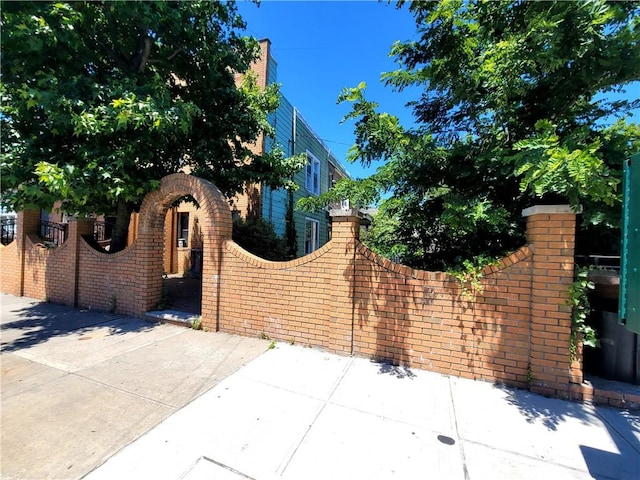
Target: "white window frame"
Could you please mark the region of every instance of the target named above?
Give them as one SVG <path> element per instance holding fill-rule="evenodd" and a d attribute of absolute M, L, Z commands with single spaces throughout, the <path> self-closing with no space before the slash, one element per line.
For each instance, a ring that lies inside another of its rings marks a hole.
<path fill-rule="evenodd" d="M 319 248 L 319 238 L 320 222 L 317 220 L 312 218 L 306 217 L 305 220 L 304 248 L 305 255 L 311 253 Z"/>
<path fill-rule="evenodd" d="M 178 212 L 176 218 L 176 229 L 177 233 L 176 238 L 176 243 L 178 247 L 187 247 L 189 240 L 189 232 L 191 217 L 188 212 Z M 182 227 L 186 225 L 186 229 Z"/>
<path fill-rule="evenodd" d="M 320 195 L 320 162 L 311 152 L 307 151 L 306 153 L 307 157 L 307 164 L 305 170 L 305 187 L 308 192 L 316 195 Z"/>

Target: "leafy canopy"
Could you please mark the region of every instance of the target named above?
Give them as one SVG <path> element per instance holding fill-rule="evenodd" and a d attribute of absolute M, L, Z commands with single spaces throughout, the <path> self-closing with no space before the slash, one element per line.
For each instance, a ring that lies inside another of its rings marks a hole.
<path fill-rule="evenodd" d="M 395 116 L 377 111 L 377 104 L 364 98 L 365 85 L 344 89 L 338 100 L 352 103 L 352 109 L 345 119 L 354 121 L 356 141 L 349 154 L 350 160 L 366 163 L 383 158 L 387 162 L 368 180 L 341 183 L 325 198 L 304 201 L 303 208 L 315 208 L 323 202 L 349 196 L 356 205 L 377 202 L 386 191 L 389 198 L 383 200 L 377 222 L 383 224 L 379 236 L 369 235 L 368 242 L 381 253 L 399 256 L 407 264 L 427 268 L 447 268 L 475 255 L 499 255 L 523 243 L 522 209 L 534 203 L 567 203 L 584 208 L 585 227 L 594 223 L 609 228 L 619 224 L 621 160 L 640 149 L 640 127 L 624 121 L 629 109 L 640 107 L 640 100 L 612 100 L 631 83 L 640 80 L 640 7 L 638 2 L 547 2 L 446 0 L 439 2 L 411 2 L 408 7 L 417 22 L 417 40 L 395 43 L 391 51 L 400 69 L 382 75 L 384 83 L 397 90 L 415 86 L 423 93 L 408 105 L 414 111 L 415 125 L 406 129 Z"/>
<path fill-rule="evenodd" d="M 123 223 L 128 224 L 128 213 L 137 207 L 163 176 L 186 169 L 213 182 L 227 195 L 239 193 L 246 182 L 265 182 L 275 187 L 288 185 L 291 174 L 301 167 L 299 159 L 285 159 L 281 148 L 261 156 L 251 152 L 249 145 L 272 133 L 266 115 L 278 106 L 278 87 L 272 84 L 261 92 L 252 75 L 244 75 L 240 86 L 236 88 L 235 75 L 246 74 L 259 53 L 258 42 L 239 33 L 246 27 L 233 2 L 203 1 L 177 2 L 108 2 L 4 2 L 2 10 L 2 83 L 0 88 L 2 133 L 2 204 L 17 210 L 30 203 L 50 209 L 54 201 L 63 200 L 63 210 L 83 214 L 125 212 Z"/>

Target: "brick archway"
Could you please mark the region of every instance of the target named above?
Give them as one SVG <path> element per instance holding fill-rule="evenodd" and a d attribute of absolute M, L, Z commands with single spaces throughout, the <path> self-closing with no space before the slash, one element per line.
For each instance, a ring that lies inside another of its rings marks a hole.
<path fill-rule="evenodd" d="M 217 308 L 221 259 L 221 241 L 232 236 L 232 215 L 227 200 L 219 189 L 209 181 L 194 176 L 178 173 L 163 177 L 159 188 L 146 196 L 141 206 L 138 236 L 136 243 L 139 259 L 139 279 L 144 285 L 145 298 L 140 299 L 144 311 L 152 310 L 161 301 L 163 264 L 164 224 L 166 213 L 172 203 L 185 195 L 191 195 L 198 203 L 202 212 L 200 226 L 203 238 L 202 303 L 202 315 L 203 323 L 217 329 Z"/>

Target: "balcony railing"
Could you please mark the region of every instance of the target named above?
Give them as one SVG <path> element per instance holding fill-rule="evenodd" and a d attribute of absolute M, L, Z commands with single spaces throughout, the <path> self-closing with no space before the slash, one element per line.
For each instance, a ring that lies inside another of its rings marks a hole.
<path fill-rule="evenodd" d="M 0 220 L 0 243 L 3 245 L 7 245 L 13 241 L 15 237 L 16 229 L 16 218 L 6 218 Z"/>
<path fill-rule="evenodd" d="M 113 228 L 114 225 L 112 223 L 103 221 L 96 221 L 94 224 L 94 239 L 98 242 L 102 243 L 103 242 L 108 242 L 111 240 Z"/>
<path fill-rule="evenodd" d="M 67 224 L 63 223 L 59 223 L 46 221 L 40 221 L 40 236 L 46 244 L 47 243 L 51 244 L 54 246 L 58 246 L 62 244 L 67 238 Z"/>

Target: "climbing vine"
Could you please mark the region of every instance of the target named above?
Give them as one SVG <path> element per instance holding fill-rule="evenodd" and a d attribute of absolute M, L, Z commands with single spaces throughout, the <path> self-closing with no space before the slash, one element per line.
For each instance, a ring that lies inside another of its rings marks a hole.
<path fill-rule="evenodd" d="M 477 295 L 482 295 L 483 291 L 483 287 L 481 283 L 484 269 L 488 266 L 496 265 L 499 260 L 487 256 L 481 255 L 469 260 L 465 260 L 457 267 L 448 270 L 447 272 L 458 280 L 461 290 L 462 296 L 474 301 Z"/>
<path fill-rule="evenodd" d="M 578 345 L 581 341 L 584 346 L 597 347 L 599 343 L 596 332 L 594 328 L 586 324 L 586 320 L 589 314 L 591 309 L 588 297 L 589 290 L 595 289 L 594 283 L 589 280 L 589 267 L 579 267 L 576 271 L 575 279 L 569 288 L 569 304 L 572 306 L 570 348 L 571 358 L 575 360 Z"/>

